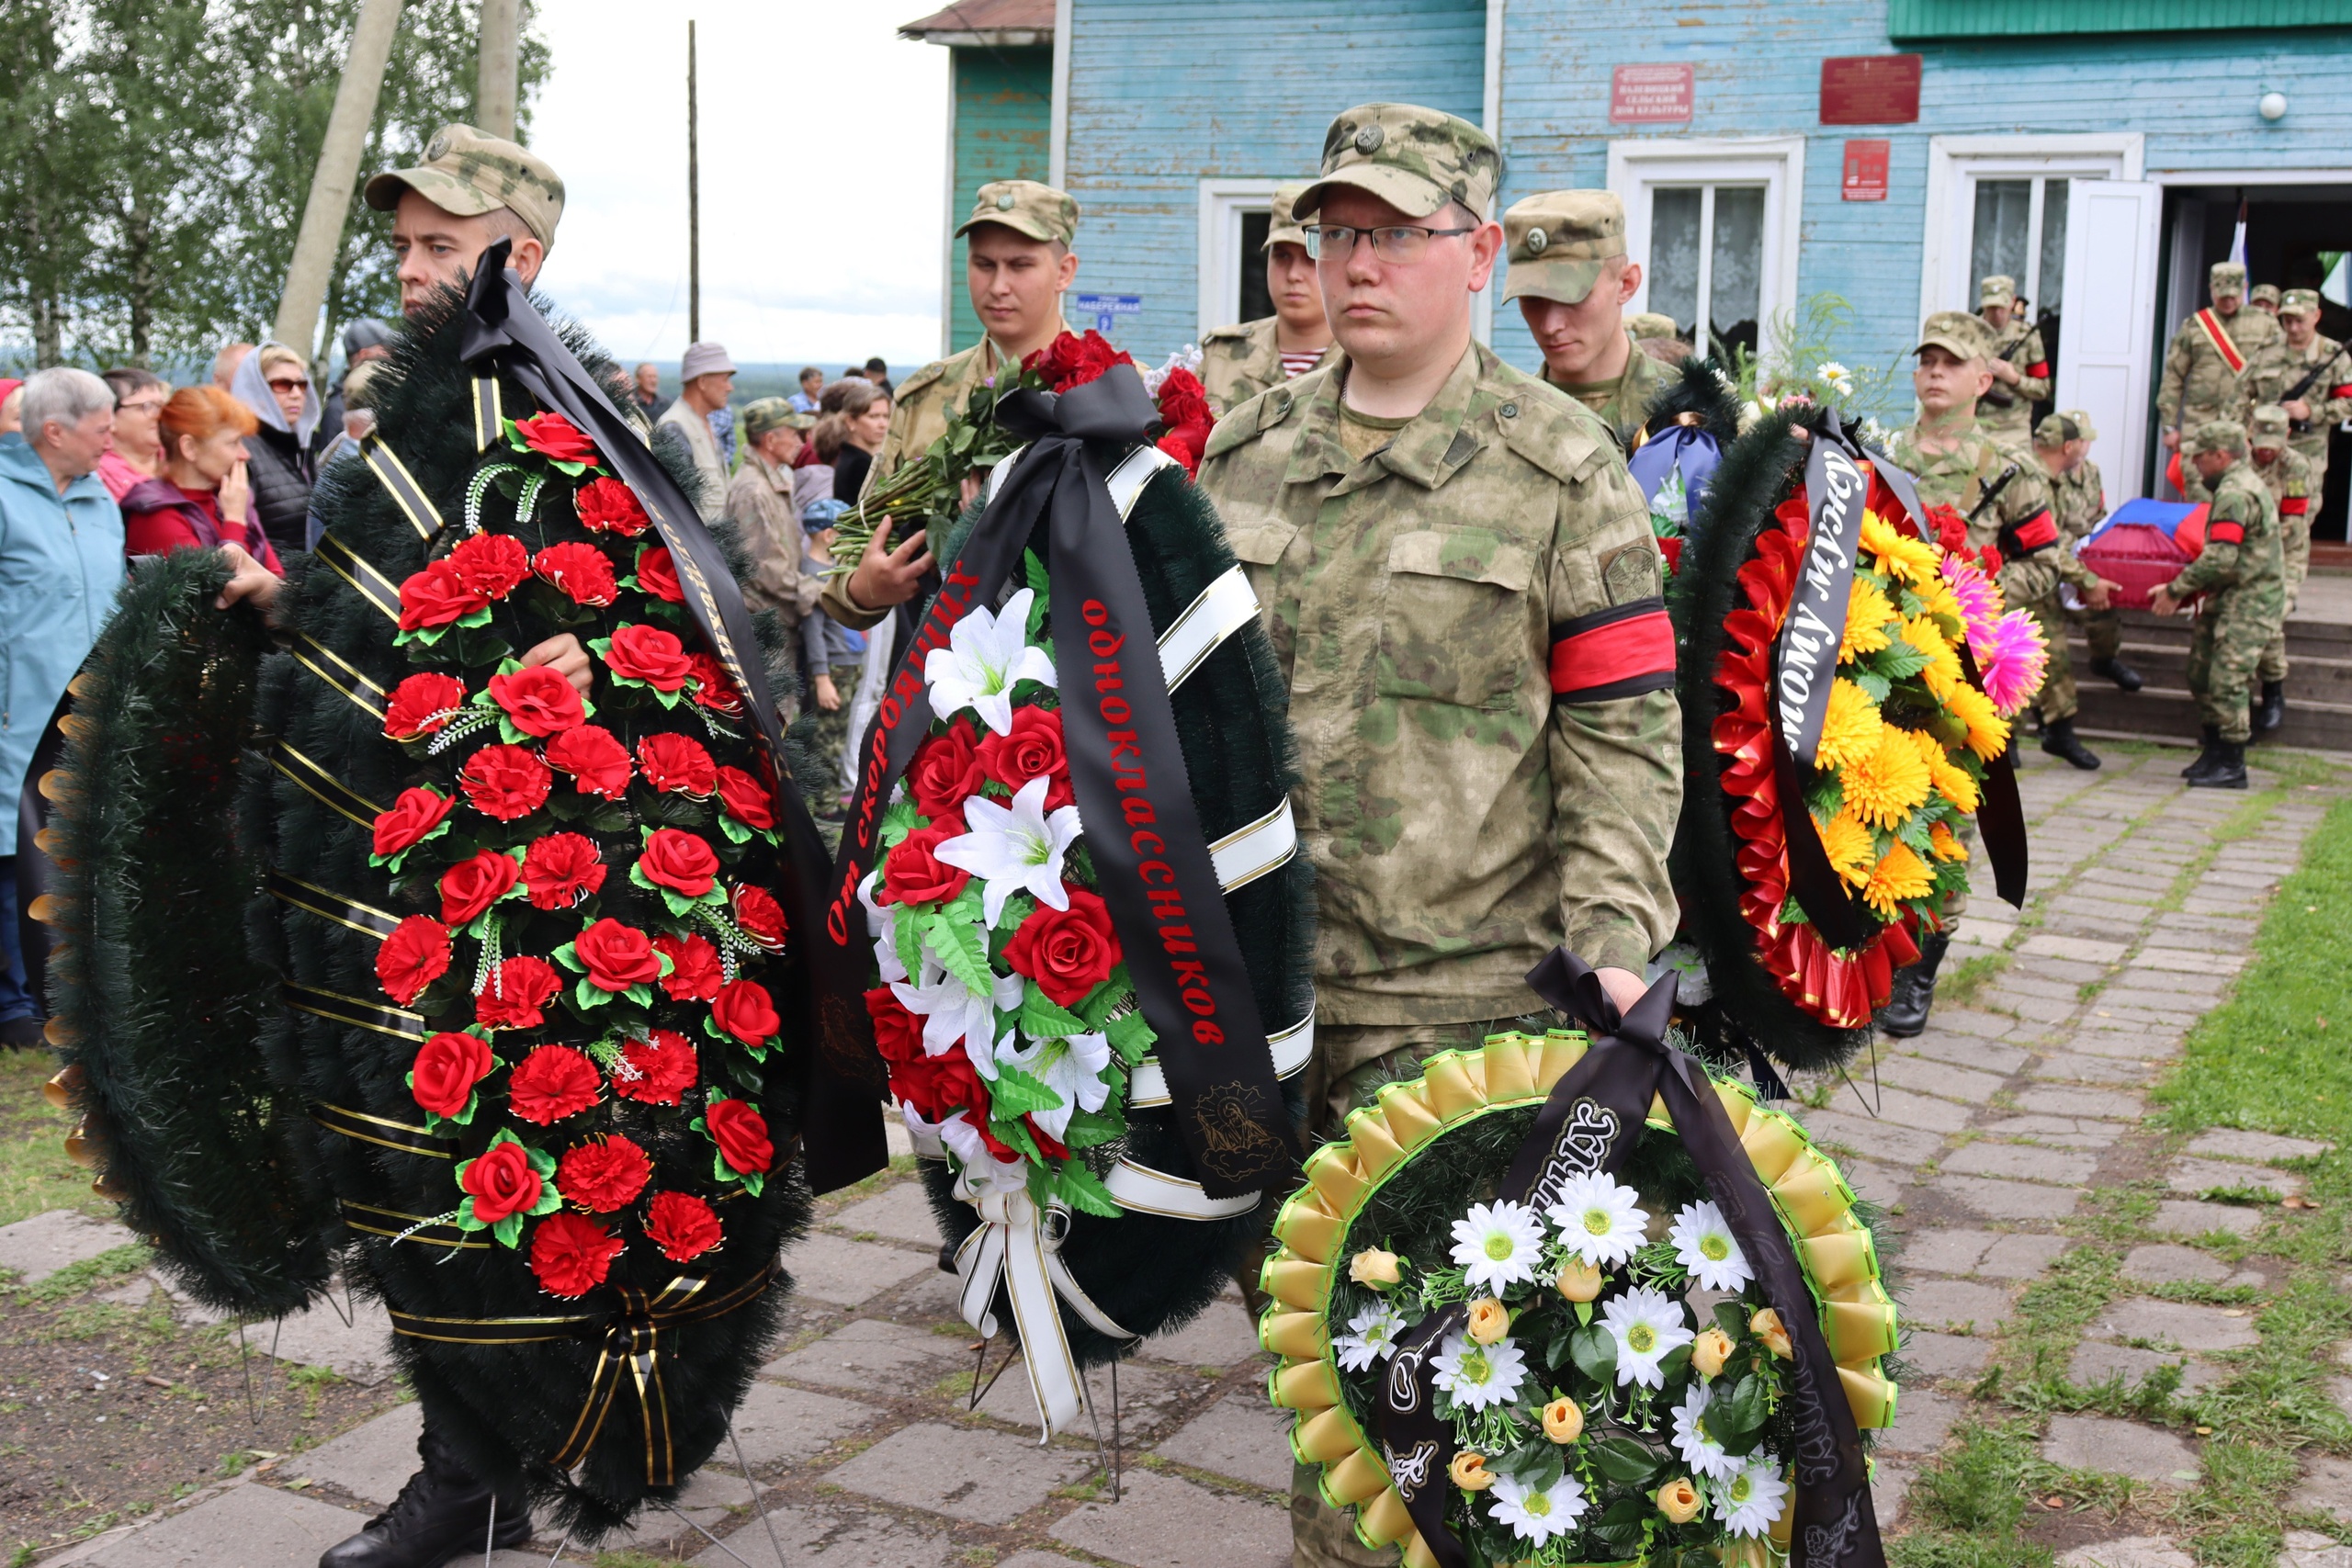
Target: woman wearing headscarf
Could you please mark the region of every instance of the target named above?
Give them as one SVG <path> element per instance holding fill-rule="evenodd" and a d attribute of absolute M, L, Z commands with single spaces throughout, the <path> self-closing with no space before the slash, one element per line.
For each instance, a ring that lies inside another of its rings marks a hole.
<path fill-rule="evenodd" d="M 304 549 L 310 494 L 316 479 L 314 439 L 322 420 L 322 407 L 300 354 L 275 341 L 264 344 L 237 367 L 231 391 L 254 416 L 259 427 L 245 444 L 254 503 L 263 530 L 280 553 Z"/>

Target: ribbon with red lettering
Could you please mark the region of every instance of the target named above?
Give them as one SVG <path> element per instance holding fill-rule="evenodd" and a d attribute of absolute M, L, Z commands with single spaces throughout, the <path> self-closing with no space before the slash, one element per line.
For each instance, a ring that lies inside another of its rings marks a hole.
<path fill-rule="evenodd" d="M 835 866 L 826 931 L 845 952 L 865 936 L 856 891 L 877 858 L 882 809 L 933 717 L 922 672 L 927 656 L 974 605 L 990 604 L 1042 529 L 1050 584 L 1051 626 L 1067 753 L 1088 850 L 1167 1079 L 1176 1123 L 1209 1197 L 1234 1197 L 1295 1179 L 1297 1158 L 1269 1045 L 1195 807 L 1139 575 L 1106 479 L 1113 466 L 1147 437 L 1158 413 L 1133 367 L 1122 365 L 1062 394 L 1016 390 L 996 405 L 1000 422 L 1031 441 L 975 525 L 895 670 L 863 745 L 856 788 Z"/>

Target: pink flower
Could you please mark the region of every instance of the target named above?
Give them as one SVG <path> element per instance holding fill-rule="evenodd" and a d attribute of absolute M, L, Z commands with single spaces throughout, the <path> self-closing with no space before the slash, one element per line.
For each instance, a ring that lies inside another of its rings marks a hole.
<path fill-rule="evenodd" d="M 1981 665 L 1987 656 L 1992 625 L 2001 613 L 2000 592 L 1977 561 L 1957 553 L 1946 553 L 1940 570 L 1959 604 L 1971 650 Z"/>
<path fill-rule="evenodd" d="M 1984 693 L 2003 717 L 2015 714 L 2040 691 L 2049 656 L 2039 622 L 2030 611 L 2014 610 L 2004 614 L 1989 628 L 1983 649 L 1979 649 L 1972 627 L 1971 647 L 1978 660 Z"/>

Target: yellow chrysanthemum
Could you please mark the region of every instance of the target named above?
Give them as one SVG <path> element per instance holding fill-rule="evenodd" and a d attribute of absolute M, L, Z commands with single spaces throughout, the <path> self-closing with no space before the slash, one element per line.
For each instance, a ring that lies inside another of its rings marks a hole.
<path fill-rule="evenodd" d="M 1857 577 L 1850 584 L 1849 600 L 1838 660 L 1841 664 L 1849 662 L 1859 656 L 1877 652 L 1890 646 L 1891 637 L 1887 627 L 1900 619 L 1894 606 L 1878 588 Z"/>
<path fill-rule="evenodd" d="M 1964 625 L 1965 617 L 1959 601 L 1948 582 L 1940 574 L 1928 581 L 1915 585 L 1913 591 L 1920 602 L 1920 614 L 1929 616 L 1945 616 L 1955 626 Z"/>
<path fill-rule="evenodd" d="M 1969 858 L 1969 851 L 1946 822 L 1938 822 L 1930 828 L 1930 843 L 1931 852 L 1937 860 L 1947 862 L 1963 862 Z"/>
<path fill-rule="evenodd" d="M 1815 753 L 1816 765 L 1826 769 L 1842 768 L 1853 761 L 1868 757 L 1876 750 L 1883 726 L 1876 708 L 1865 692 L 1852 681 L 1841 678 L 1834 682 Z"/>
<path fill-rule="evenodd" d="M 1894 829 L 1928 798 L 1931 785 L 1929 773 L 1917 748 L 1905 732 L 1886 728 L 1870 757 L 1853 761 L 1840 771 L 1845 807 L 1869 826 Z"/>
<path fill-rule="evenodd" d="M 1952 763 L 1941 744 L 1922 732 L 1922 739 L 1927 741 L 1927 759 L 1932 785 L 1963 813 L 1973 813 L 1980 804 L 1981 790 L 1976 781 L 1962 769 Z"/>
<path fill-rule="evenodd" d="M 1900 917 L 1900 901 L 1925 897 L 1933 887 L 1933 875 L 1927 863 L 1906 846 L 1898 841 L 1891 845 L 1886 854 L 1879 860 L 1861 892 L 1865 902 L 1883 919 L 1891 921 Z"/>
<path fill-rule="evenodd" d="M 1962 682 L 1962 666 L 1952 645 L 1939 624 L 1922 615 L 1905 622 L 1902 628 L 1903 640 L 1928 657 L 1930 662 L 1920 673 L 1921 680 L 1939 702 L 1947 701 L 1951 691 Z"/>
<path fill-rule="evenodd" d="M 1963 682 L 1941 699 L 1947 709 L 1967 726 L 1966 745 L 1982 761 L 1990 761 L 2007 749 L 2010 734 L 2009 724 L 1999 716 L 1991 701 L 1981 691 Z"/>
<path fill-rule="evenodd" d="M 1935 547 L 1900 532 L 1891 524 L 1873 513 L 1864 518 L 1860 541 L 1862 549 L 1875 556 L 1880 571 L 1901 579 L 1916 588 L 1937 578 L 1939 570 Z"/>
<path fill-rule="evenodd" d="M 1867 885 L 1876 848 L 1871 831 L 1848 811 L 1842 810 L 1827 824 L 1818 824 L 1822 844 L 1831 865 L 1845 881 L 1858 889 Z"/>

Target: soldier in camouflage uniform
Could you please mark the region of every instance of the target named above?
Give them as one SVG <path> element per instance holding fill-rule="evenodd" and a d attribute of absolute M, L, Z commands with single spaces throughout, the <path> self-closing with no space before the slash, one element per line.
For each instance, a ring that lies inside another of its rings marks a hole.
<path fill-rule="evenodd" d="M 1219 416 L 1258 393 L 1330 362 L 1337 353 L 1322 307 L 1321 291 L 1305 234 L 1293 213 L 1293 203 L 1306 186 L 1299 182 L 1279 186 L 1272 197 L 1269 231 L 1264 244 L 1266 282 L 1276 314 L 1250 322 L 1216 329 L 1202 337 L 1200 376 L 1213 412 Z"/>
<path fill-rule="evenodd" d="M 2244 373 L 2260 359 L 2281 334 L 2278 323 L 2265 312 L 2242 309 L 2246 287 L 2245 268 L 2240 263 L 2216 263 L 2210 271 L 2211 307 L 2183 321 L 2167 347 L 2158 395 L 2158 418 L 2165 423 L 2164 444 L 2167 450 L 2179 450 L 2182 432 L 2213 420 L 2229 420 L 2242 425 L 2249 404 Z"/>
<path fill-rule="evenodd" d="M 1544 378 L 1599 414 L 1628 453 L 1642 443 L 1648 407 L 1673 374 L 1662 362 L 1637 350 L 1623 308 L 1641 286 L 1642 267 L 1626 257 L 1623 205 L 1616 194 L 1597 189 L 1543 192 L 1514 204 L 1503 217 L 1510 267 L 1503 299 L 1516 300 L 1544 359 Z"/>
<path fill-rule="evenodd" d="M 463 288 L 483 249 L 503 236 L 512 241 L 508 261 L 526 288 L 533 285 L 551 246 L 566 199 L 564 184 L 548 164 L 513 141 L 496 138 L 470 125 L 454 122 L 435 131 L 420 166 L 378 174 L 363 188 L 370 208 L 395 213 L 391 235 L 403 313 L 415 313 L 440 287 Z"/>
<path fill-rule="evenodd" d="M 2282 405 L 2290 419 L 2290 442 L 2310 467 L 2310 494 L 2315 506 L 2324 490 L 2331 431 L 2352 415 L 2352 353 L 2317 330 L 2321 300 L 2315 290 L 2297 288 L 2283 294 L 2278 317 L 2282 334 L 2273 348 L 2247 369 L 2250 401 Z"/>
<path fill-rule="evenodd" d="M 1466 121 L 1426 108 L 1377 103 L 1345 111 L 1329 129 L 1320 180 L 1300 197 L 1341 351 L 1336 364 L 1270 390 L 1226 415 L 1211 437 L 1200 477 L 1258 593 L 1286 682 L 1299 754 L 1298 830 L 1318 873 L 1317 1026 L 1309 1115 L 1329 1134 L 1343 1111 L 1439 1048 L 1475 1042 L 1497 1022 L 1541 1008 L 1521 977 L 1542 954 L 1562 942 L 1591 961 L 1621 1001 L 1638 995 L 1646 961 L 1670 938 L 1678 918 L 1665 860 L 1680 803 L 1679 723 L 1659 557 L 1642 501 L 1605 426 L 1576 401 L 1510 367 L 1471 336 L 1470 296 L 1487 279 L 1503 236 L 1489 218 L 1500 162 L 1492 140 Z M 1295 1565 L 1395 1563 L 1396 1551 L 1369 1551 L 1317 1497 L 1310 1466 L 1295 1482 Z"/>
<path fill-rule="evenodd" d="M 2086 410 L 2073 409 L 2052 413 L 2036 429 L 2035 454 L 2046 475 L 2064 553 L 2077 557 L 2082 544 L 2107 514 L 2102 475 L 2087 453 L 2098 435 Z M 2086 605 L 2069 616 L 2085 628 L 2091 672 L 2108 679 L 2125 693 L 2138 692 L 2145 684 L 2140 674 L 2120 658 L 2121 622 L 2119 608 L 2093 609 Z"/>
<path fill-rule="evenodd" d="M 2016 295 L 2013 277 L 1992 274 L 1980 283 L 1980 319 L 1990 332 L 1993 346 L 1985 363 L 1994 383 L 1978 403 L 1978 423 L 1986 434 L 2004 445 L 2022 451 L 2030 445 L 2032 404 L 2049 398 L 2052 381 L 2042 338 Z"/>
<path fill-rule="evenodd" d="M 2277 506 L 2249 461 L 2245 430 L 2233 420 L 2213 420 L 2195 428 L 2183 444 L 2184 455 L 2212 495 L 2202 551 L 2175 579 L 2152 595 L 2151 609 L 2167 615 L 2190 597 L 2202 592 L 2188 659 L 2188 680 L 2204 724 L 2204 750 L 2182 774 L 2195 787 L 2245 789 L 2245 748 L 2252 731 L 2246 692 L 2267 646 L 2284 620 L 2284 581 Z"/>
<path fill-rule="evenodd" d="M 2290 443 L 2291 418 L 2285 407 L 2267 403 L 2255 408 L 2249 423 L 2250 466 L 2264 483 L 2278 513 L 2282 558 L 2282 607 L 2280 626 L 2264 649 L 2256 671 L 2262 688 L 2254 718 L 2255 733 L 2271 733 L 2284 725 L 2284 683 L 2289 672 L 2282 620 L 2293 612 L 2301 585 L 2308 572 L 2311 547 L 2310 509 L 2319 501 L 2318 481 L 2308 460 Z"/>
<path fill-rule="evenodd" d="M 2278 285 L 2265 284 L 2254 287 L 2249 295 L 2250 304 L 2275 317 L 2279 314 L 2282 296 Z"/>

